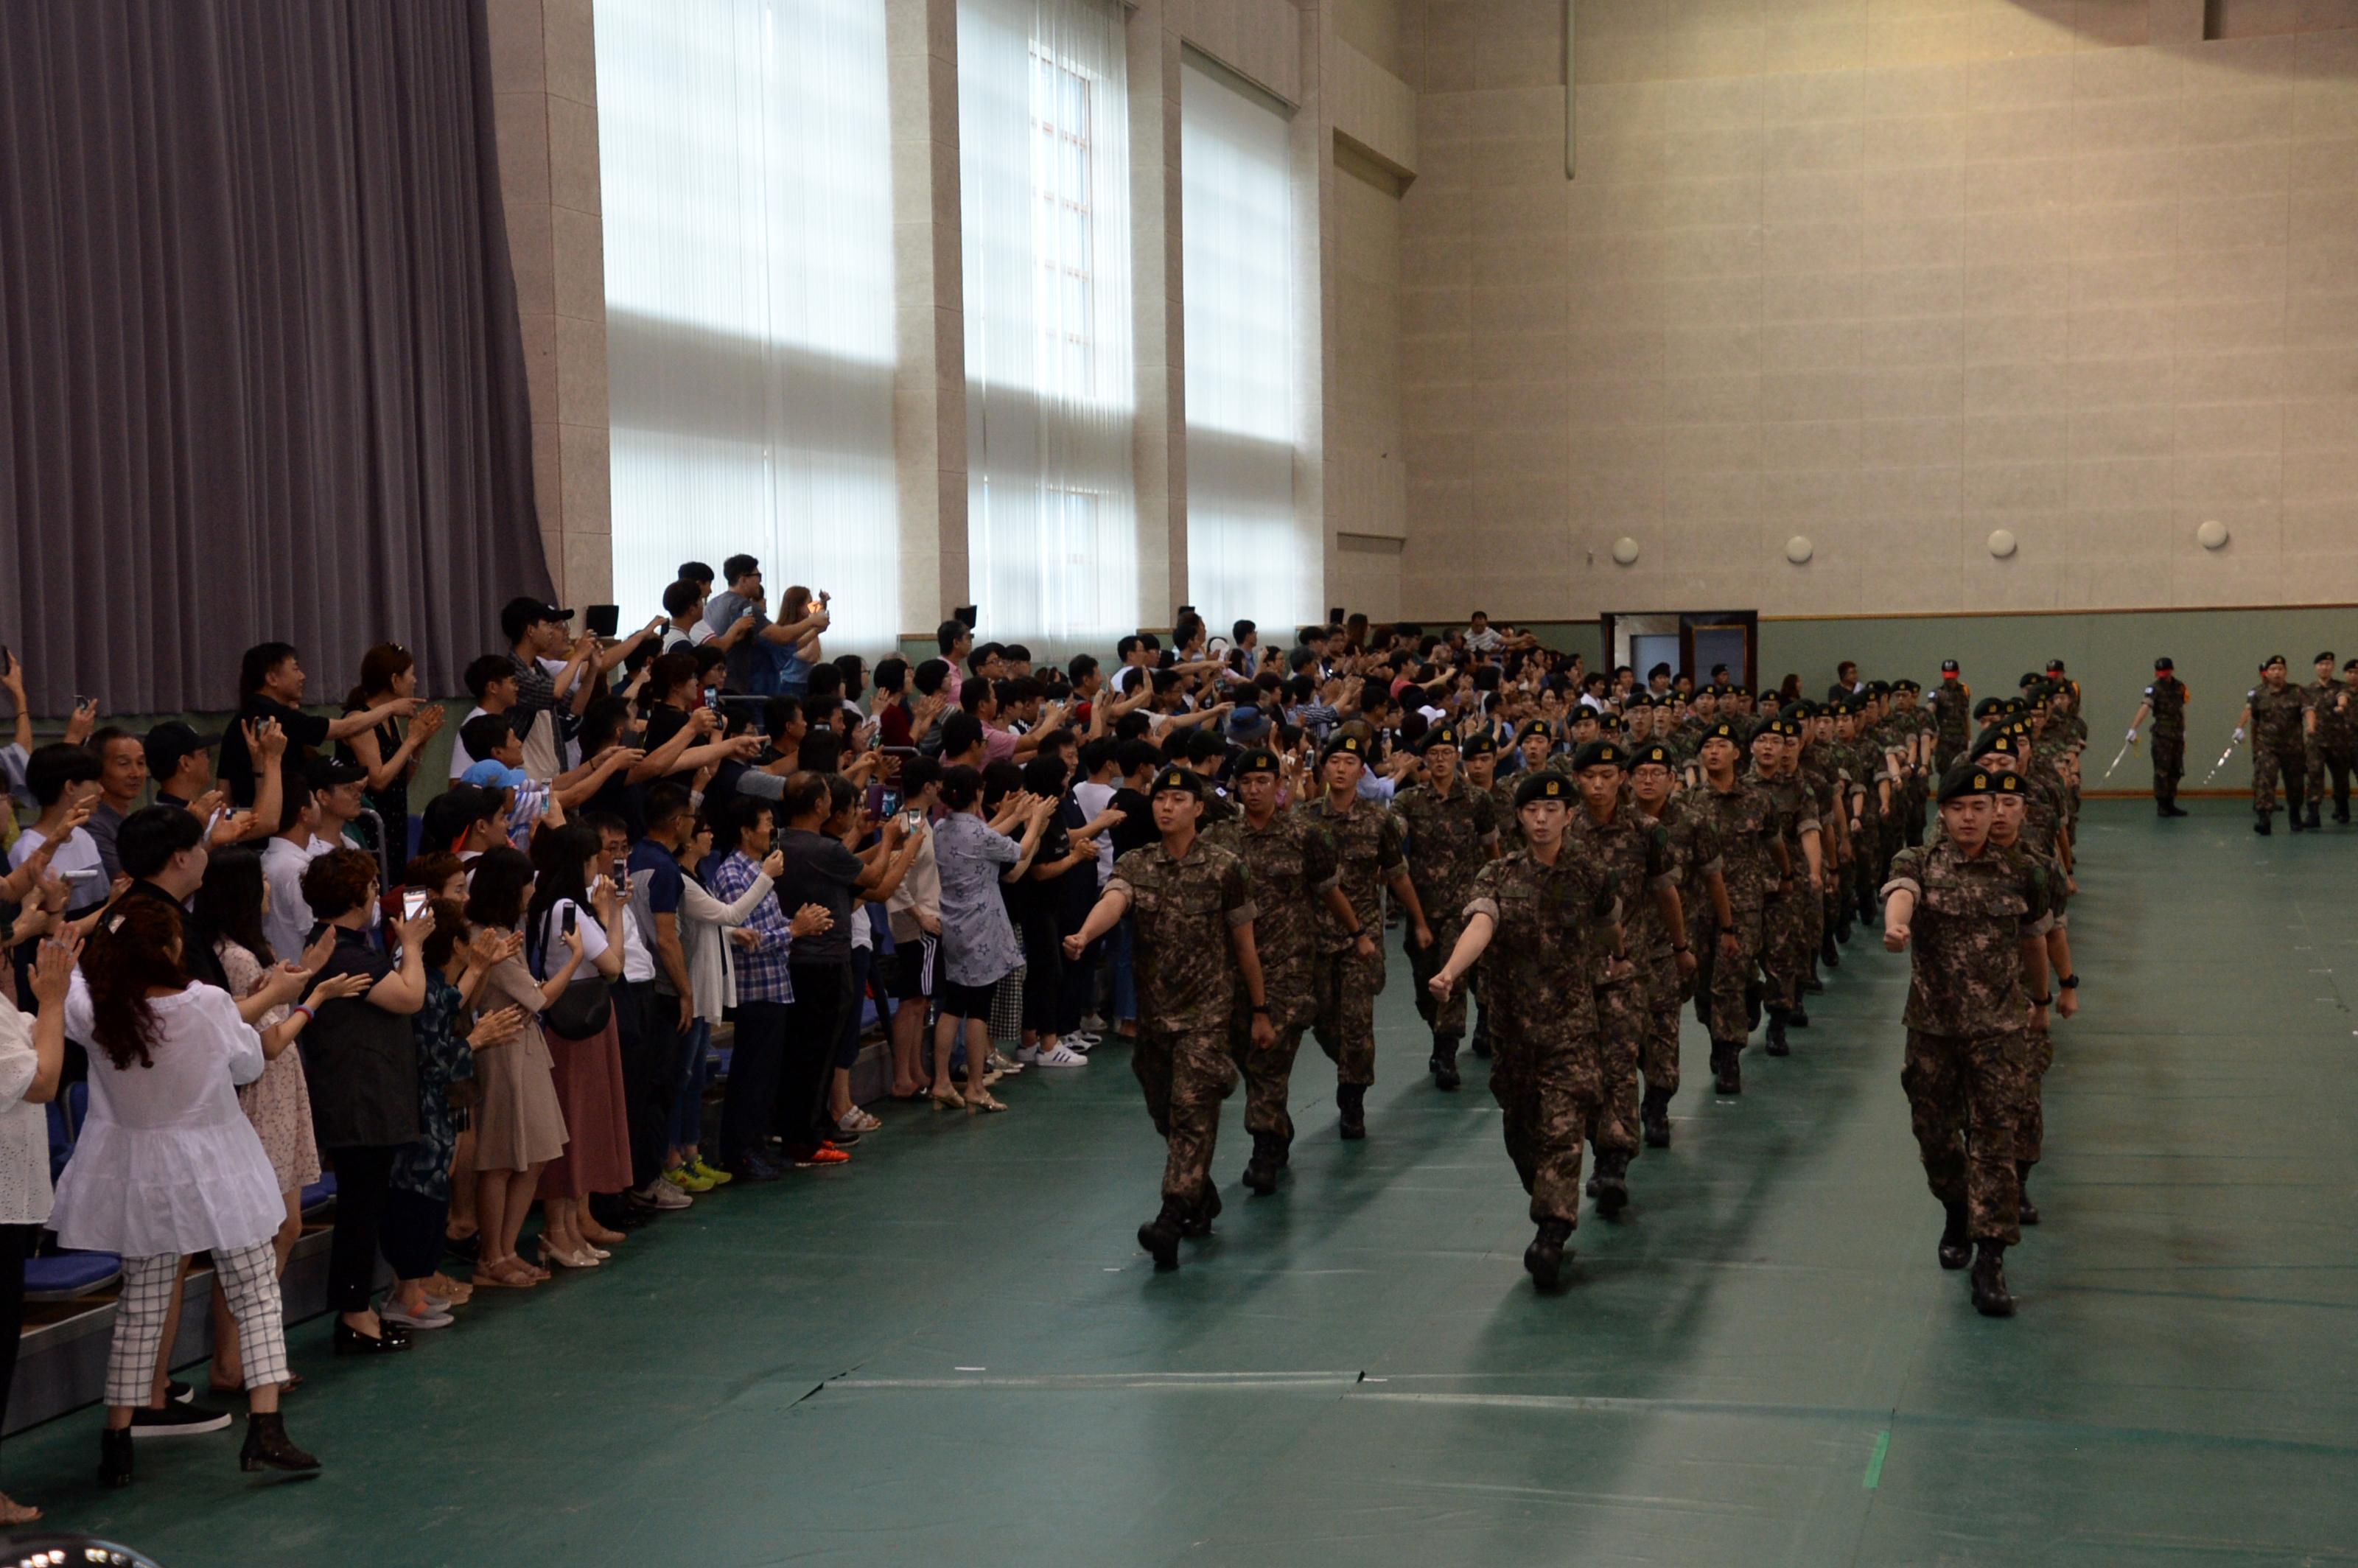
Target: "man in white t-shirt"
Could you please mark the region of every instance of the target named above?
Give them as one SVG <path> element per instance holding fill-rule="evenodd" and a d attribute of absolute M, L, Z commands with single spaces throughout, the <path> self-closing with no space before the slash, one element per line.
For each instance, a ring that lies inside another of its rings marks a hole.
<path fill-rule="evenodd" d="M 487 654 L 469 664 L 462 678 L 475 699 L 475 706 L 465 715 L 457 730 L 462 730 L 465 721 L 487 714 L 507 713 L 516 706 L 519 692 L 514 661 L 503 655 Z M 449 781 L 458 782 L 479 759 L 470 756 L 460 734 L 454 731 L 449 774 Z"/>
<path fill-rule="evenodd" d="M 109 879 L 98 843 L 81 824 L 100 798 L 102 764 L 97 755 L 84 745 L 58 742 L 38 748 L 30 753 L 26 765 L 27 784 L 39 815 L 9 849 L 10 869 L 20 868 L 35 850 L 54 838 L 59 841 L 50 857 L 49 872 L 65 880 L 69 890 L 67 915 L 76 917 L 103 905 L 109 893 Z"/>
<path fill-rule="evenodd" d="M 286 803 L 281 829 L 263 846 L 262 869 L 269 901 L 263 916 L 263 930 L 276 957 L 287 958 L 302 955 L 316 922 L 302 891 L 302 875 L 313 860 L 337 847 L 333 841 L 316 838 L 320 817 L 318 802 L 307 781 L 289 776 L 284 786 L 294 795 Z"/>

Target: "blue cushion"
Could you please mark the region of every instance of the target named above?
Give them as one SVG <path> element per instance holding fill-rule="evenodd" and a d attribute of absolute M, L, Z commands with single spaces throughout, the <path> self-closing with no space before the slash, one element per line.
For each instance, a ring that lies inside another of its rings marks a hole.
<path fill-rule="evenodd" d="M 300 1195 L 299 1212 L 307 1216 L 322 1207 L 335 1197 L 337 1191 L 337 1179 L 332 1172 L 322 1175 L 319 1180 L 305 1187 Z"/>
<path fill-rule="evenodd" d="M 85 1294 L 114 1282 L 121 1274 L 121 1258 L 111 1253 L 69 1251 L 27 1259 L 26 1265 L 26 1294 L 32 1299 L 70 1297 Z"/>

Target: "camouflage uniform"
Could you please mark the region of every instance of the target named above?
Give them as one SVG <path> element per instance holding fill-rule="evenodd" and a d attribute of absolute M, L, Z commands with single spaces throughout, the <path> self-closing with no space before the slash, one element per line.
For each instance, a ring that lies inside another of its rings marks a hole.
<path fill-rule="evenodd" d="M 1962 680 L 1942 679 L 1931 696 L 1931 726 L 1934 738 L 1934 772 L 1944 772 L 1956 760 L 1969 741 L 1972 701 L 1970 691 Z"/>
<path fill-rule="evenodd" d="M 2018 1118 L 2016 1141 L 2017 1167 L 2035 1165 L 2042 1159 L 2044 1128 L 2042 1086 L 2044 1076 L 2053 1064 L 2054 1051 L 2050 1030 L 2035 1024 L 2027 1031 L 2025 1096 Z M 2046 893 L 2043 929 L 2051 930 L 2066 925 L 2069 882 L 2055 860 L 2017 844 L 2013 850 L 2034 863 L 2043 880 Z"/>
<path fill-rule="evenodd" d="M 1472 790 L 1460 776 L 1445 799 L 1426 784 L 1414 784 L 1397 793 L 1392 806 L 1405 834 L 1404 851 L 1412 881 L 1435 940 L 1422 950 L 1411 942 L 1407 948 L 1419 1011 L 1437 1043 L 1453 1046 L 1466 1033 L 1467 991 L 1461 986 L 1447 1002 L 1436 1002 L 1426 984 L 1447 959 L 1463 930 L 1462 910 L 1470 892 L 1473 877 L 1498 843 L 1498 819 L 1490 793 Z"/>
<path fill-rule="evenodd" d="M 1323 1051 L 1336 1062 L 1341 1085 L 1364 1087 L 1373 1083 L 1374 1057 L 1373 1004 L 1385 984 L 1381 898 L 1384 883 L 1404 862 L 1402 830 L 1394 815 L 1371 802 L 1355 801 L 1347 813 L 1336 813 L 1323 795 L 1296 808 L 1327 833 L 1336 849 L 1341 886 L 1363 932 L 1377 942 L 1378 953 L 1370 959 L 1357 956 L 1353 933 L 1323 905 L 1319 911 L 1317 946 L 1314 958 L 1314 1034 Z"/>
<path fill-rule="evenodd" d="M 1248 870 L 1235 852 L 1198 838 L 1183 858 L 1174 859 L 1160 842 L 1130 850 L 1117 860 L 1105 892 L 1121 891 L 1128 898 L 1140 1023 L 1131 1060 L 1155 1128 L 1168 1142 L 1163 1193 L 1166 1199 L 1195 1206 L 1209 1195 L 1208 1170 L 1217 1137 L 1220 1103 L 1233 1089 L 1238 1073 L 1228 1044 L 1239 981 L 1228 932 L 1254 922 L 1257 913 Z"/>
<path fill-rule="evenodd" d="M 2339 713 L 2339 700 L 2344 687 L 2330 675 L 2325 680 L 2309 682 L 2300 687 L 2305 711 L 2317 719 L 2317 730 L 2310 734 L 2304 725 L 2305 798 L 2312 814 L 2321 807 L 2326 793 L 2328 752 L 2328 717 Z M 2346 767 L 2337 773 L 2343 782 L 2342 795 L 2346 799 Z"/>
<path fill-rule="evenodd" d="M 1489 1004 L 1496 1013 L 1490 1087 L 1502 1109 L 1506 1148 L 1531 1200 L 1530 1213 L 1535 1222 L 1577 1223 L 1583 1132 L 1601 1091 L 1591 967 L 1603 927 L 1616 918 L 1614 881 L 1608 871 L 1566 848 L 1551 868 L 1522 849 L 1479 869 L 1464 915 L 1488 914 L 1497 925 L 1484 958 L 1490 970 Z"/>
<path fill-rule="evenodd" d="M 1841 834 L 1834 826 L 1838 815 L 1846 827 L 1848 808 L 1845 787 L 1829 748 L 1813 741 L 1805 744 L 1799 759 L 1796 778 L 1811 804 L 1821 827 L 1821 888 L 1815 895 L 1803 891 L 1800 912 L 1802 921 L 1801 973 L 1810 975 L 1823 948 L 1831 916 L 1831 904 L 1843 874 Z"/>
<path fill-rule="evenodd" d="M 2145 699 L 2149 708 L 2149 733 L 2155 798 L 2165 806 L 2172 803 L 2184 773 L 2186 687 L 2173 676 L 2160 676 L 2145 689 Z"/>
<path fill-rule="evenodd" d="M 1814 803 L 1802 781 L 1790 775 L 1766 780 L 1756 773 L 1750 778 L 1768 800 L 1775 835 L 1786 844 L 1793 878 L 1792 887 L 1782 889 L 1772 880 L 1764 904 L 1760 960 L 1765 984 L 1765 1003 L 1773 1010 L 1790 1010 L 1801 1001 L 1800 981 L 1807 972 L 1813 948 L 1807 942 L 1809 907 L 1816 899 L 1804 884 L 1808 863 L 1801 846 L 1801 833 L 1818 827 Z"/>
<path fill-rule="evenodd" d="M 1680 894 L 1690 948 L 1700 966 L 1692 980 L 1682 976 L 1667 932 L 1660 932 L 1653 952 L 1639 959 L 1647 975 L 1646 1024 L 1640 1049 L 1640 1069 L 1646 1090 L 1667 1099 L 1680 1086 L 1679 1031 L 1682 1003 L 1703 981 L 1708 957 L 1718 946 L 1706 879 L 1722 866 L 1718 832 L 1704 812 L 1675 797 L 1666 804 L 1657 822 L 1666 836 L 1673 882 Z"/>
<path fill-rule="evenodd" d="M 1317 942 L 1314 908 L 1338 880 L 1333 840 L 1304 813 L 1281 812 L 1258 829 L 1242 814 L 1205 835 L 1209 841 L 1239 856 L 1248 869 L 1256 899 L 1255 937 L 1275 1042 L 1264 1050 L 1251 1045 L 1249 996 L 1238 986 L 1230 1032 L 1230 1050 L 1243 1070 L 1248 1092 L 1245 1124 L 1249 1134 L 1290 1143 L 1294 1130 L 1287 1110 L 1291 1071 L 1303 1033 L 1316 1017 L 1312 969 Z"/>
<path fill-rule="evenodd" d="M 2336 821 L 2348 821 L 2351 775 L 2358 766 L 2358 689 L 2351 688 L 2346 680 L 2320 694 L 2312 705 L 2318 722 L 2317 744 L 2320 772 L 2312 773 L 2309 797 L 2314 806 L 2322 806 L 2326 792 L 2325 772 L 2330 771 Z"/>
<path fill-rule="evenodd" d="M 2275 811 L 2277 779 L 2282 773 L 2288 811 L 2297 819 L 2302 815 L 2306 764 L 2302 748 L 2303 719 L 2307 705 L 2300 690 L 2289 685 L 2274 690 L 2264 683 L 2246 694 L 2252 715 L 2249 737 L 2253 751 L 2253 800 L 2255 815 L 2265 823 Z"/>
<path fill-rule="evenodd" d="M 1903 1020 L 1908 1032 L 1902 1082 L 1930 1189 L 1943 1205 L 1965 1205 L 1969 1237 L 2010 1245 L 2019 1240 L 2017 1139 L 2028 1074 L 2028 998 L 2024 989 L 2020 942 L 2046 930 L 2047 879 L 2029 857 L 1992 846 L 1971 859 L 1944 843 L 1905 851 L 1896 859 L 1885 893 L 1902 888 L 1916 893 L 1910 990 Z"/>
<path fill-rule="evenodd" d="M 1711 971 L 1706 983 L 1699 977 L 1697 1010 L 1714 1044 L 1741 1044 L 1749 1034 L 1746 993 L 1761 958 L 1764 905 L 1779 877 L 1772 845 L 1780 841 L 1777 807 L 1758 778 L 1738 773 L 1731 789 L 1722 794 L 1706 784 L 1695 802 L 1720 846 L 1723 877 L 1734 920 L 1738 949 L 1732 962 L 1717 940 L 1709 946 Z"/>
<path fill-rule="evenodd" d="M 1602 1174 L 1612 1159 L 1625 1164 L 1639 1150 L 1639 1061 L 1650 1001 L 1650 962 L 1658 946 L 1664 959 L 1670 958 L 1669 934 L 1654 910 L 1656 889 L 1671 884 L 1676 867 L 1666 829 L 1633 806 L 1617 806 L 1608 821 L 1599 826 L 1584 807 L 1574 811 L 1565 853 L 1579 855 L 1610 871 L 1622 896 L 1623 945 L 1634 972 L 1620 980 L 1606 981 L 1604 971 L 1611 955 L 1599 952 L 1595 983 L 1601 1084 L 1591 1129 Z"/>

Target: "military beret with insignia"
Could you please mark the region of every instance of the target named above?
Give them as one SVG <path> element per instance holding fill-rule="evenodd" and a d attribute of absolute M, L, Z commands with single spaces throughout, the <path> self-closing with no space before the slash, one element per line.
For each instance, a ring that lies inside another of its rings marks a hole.
<path fill-rule="evenodd" d="M 1786 723 L 1782 719 L 1771 719 L 1758 725 L 1752 733 L 1755 741 L 1764 736 L 1782 738 L 1791 732 Z"/>
<path fill-rule="evenodd" d="M 1699 745 L 1715 740 L 1724 741 L 1740 747 L 1745 743 L 1745 739 L 1739 732 L 1737 726 L 1728 721 L 1722 720 L 1714 723 L 1705 729 L 1699 739 Z"/>
<path fill-rule="evenodd" d="M 1641 708 L 1650 708 L 1658 706 L 1656 699 L 1647 691 L 1633 691 L 1624 704 L 1625 710 Z"/>
<path fill-rule="evenodd" d="M 1994 784 L 1994 793 L 2014 795 L 2026 793 L 2027 785 L 2020 774 L 2009 772 L 2002 772 L 1997 774 Z"/>
<path fill-rule="evenodd" d="M 1525 722 L 1517 734 L 1517 744 L 1520 743 L 1535 735 L 1552 741 L 1554 738 L 1554 731 L 1549 721 L 1542 719 L 1532 719 Z"/>
<path fill-rule="evenodd" d="M 1984 730 L 1974 741 L 1967 754 L 1971 759 L 1995 753 L 2020 756 L 2022 749 L 2019 737 L 2007 729 L 1993 727 Z"/>
<path fill-rule="evenodd" d="M 1594 766 L 1610 766 L 1625 768 L 1628 765 L 1628 753 L 1624 747 L 1615 741 L 1600 740 L 1584 744 L 1574 756 L 1574 767 L 1575 772 Z"/>
<path fill-rule="evenodd" d="M 1958 763 L 1943 775 L 1937 796 L 1939 804 L 1945 805 L 1958 799 L 1994 793 L 1998 786 L 1993 781 L 2001 774 L 1967 763 Z"/>
<path fill-rule="evenodd" d="M 1495 755 L 1497 749 L 1495 739 L 1487 727 L 1467 734 L 1459 743 L 1462 754 L 1466 757 Z"/>
<path fill-rule="evenodd" d="M 1155 775 L 1147 793 L 1151 796 L 1170 791 L 1179 791 L 1199 800 L 1203 798 L 1203 782 L 1197 774 L 1187 769 L 1174 766 L 1163 769 Z"/>
<path fill-rule="evenodd" d="M 1633 752 L 1628 765 L 1632 768 L 1647 765 L 1658 765 L 1675 771 L 1678 765 L 1676 759 L 1667 747 L 1658 743 L 1649 743 Z"/>
<path fill-rule="evenodd" d="M 2006 712 L 2006 701 L 1994 696 L 1985 697 L 1974 705 L 1972 715 L 1977 719 L 1985 719 Z"/>
<path fill-rule="evenodd" d="M 1320 753 L 1321 763 L 1339 754 L 1347 754 L 1357 757 L 1364 762 L 1368 755 L 1368 743 L 1365 737 L 1356 734 L 1337 735 L 1328 741 Z"/>
<path fill-rule="evenodd" d="M 1460 746 L 1460 737 L 1455 727 L 1447 723 L 1430 727 L 1420 739 L 1417 749 L 1421 752 L 1441 746 L 1456 747 Z"/>
<path fill-rule="evenodd" d="M 1608 712 L 1596 715 L 1595 719 L 1601 732 L 1607 735 L 1620 733 L 1625 727 L 1621 716 Z"/>
<path fill-rule="evenodd" d="M 1880 697 L 1890 694 L 1895 688 L 1892 683 L 1878 679 L 1868 682 L 1865 689 L 1868 696 Z"/>
<path fill-rule="evenodd" d="M 1545 800 L 1569 801 L 1574 793 L 1563 774 L 1551 771 L 1541 771 L 1527 775 L 1518 786 L 1515 795 L 1515 806 L 1519 809 L 1535 801 Z"/>
<path fill-rule="evenodd" d="M 1911 678 L 1903 678 L 1892 684 L 1890 689 L 1895 692 L 1901 692 L 1918 694 L 1921 692 L 1921 685 Z"/>
<path fill-rule="evenodd" d="M 2271 667 L 2285 666 L 2288 662 L 2282 654 L 2271 654 L 2260 667 L 2263 671 Z"/>
<path fill-rule="evenodd" d="M 1255 747 L 1243 752 L 1232 766 L 1232 777 L 1239 777 L 1250 773 L 1280 774 L 1282 771 L 1281 760 L 1275 752 L 1265 747 Z"/>

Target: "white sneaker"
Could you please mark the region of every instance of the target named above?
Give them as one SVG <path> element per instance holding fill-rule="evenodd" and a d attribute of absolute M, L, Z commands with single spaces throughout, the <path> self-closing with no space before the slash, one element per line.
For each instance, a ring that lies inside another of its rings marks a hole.
<path fill-rule="evenodd" d="M 1102 1033 L 1084 1030 L 1063 1037 L 1063 1043 L 1085 1054 L 1102 1043 Z"/>
<path fill-rule="evenodd" d="M 1080 1067 L 1088 1065 L 1087 1057 L 1060 1044 L 1034 1054 L 1034 1065 L 1045 1067 Z"/>
<path fill-rule="evenodd" d="M 1028 1066 L 1039 1065 L 1039 1050 L 1033 1045 L 1020 1045 L 1016 1054 L 1015 1060 L 1021 1065 Z"/>
<path fill-rule="evenodd" d="M 1023 1065 L 1022 1062 L 1010 1060 L 994 1047 L 988 1064 L 990 1067 L 1002 1074 L 1011 1076 L 1022 1072 Z"/>
<path fill-rule="evenodd" d="M 1081 1021 L 1081 1031 L 1085 1033 L 1095 1035 L 1101 1034 L 1109 1026 L 1106 1021 L 1097 1013 L 1091 1012 Z"/>
<path fill-rule="evenodd" d="M 450 1326 L 455 1321 L 454 1315 L 446 1311 L 415 1314 L 395 1308 L 380 1308 L 379 1315 L 382 1322 L 416 1330 L 430 1330 Z"/>
<path fill-rule="evenodd" d="M 686 1209 L 692 1206 L 693 1198 L 672 1184 L 657 1177 L 634 1194 L 640 1200 L 657 1209 L 669 1210 Z"/>

